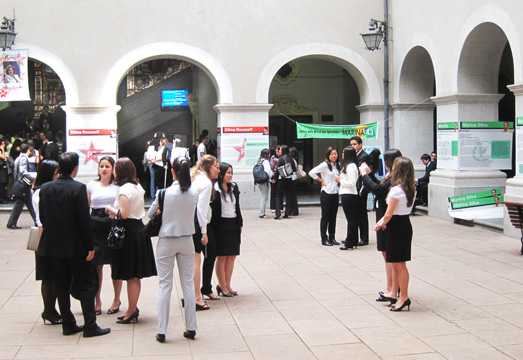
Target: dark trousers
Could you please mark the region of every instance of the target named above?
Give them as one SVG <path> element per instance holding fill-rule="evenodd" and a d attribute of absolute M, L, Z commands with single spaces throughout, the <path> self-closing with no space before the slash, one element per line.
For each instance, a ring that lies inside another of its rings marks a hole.
<path fill-rule="evenodd" d="M 271 181 L 270 198 L 270 208 L 271 210 L 275 210 L 276 208 L 276 200 L 277 194 L 278 180 L 276 183 L 272 183 Z M 281 207 L 280 210 L 282 209 Z"/>
<path fill-rule="evenodd" d="M 293 180 L 292 182 L 291 191 L 291 196 L 292 198 L 291 203 L 291 207 L 290 205 L 291 210 L 290 214 L 293 215 L 299 215 L 298 203 L 296 191 L 296 186 L 297 180 Z"/>
<path fill-rule="evenodd" d="M 321 240 L 324 241 L 331 240 L 335 239 L 336 219 L 338 210 L 339 202 L 339 194 L 328 194 L 322 191 L 320 197 L 321 213 L 320 228 Z M 328 236 L 326 235 L 328 230 Z"/>
<path fill-rule="evenodd" d="M 80 301 L 84 320 L 84 330 L 89 330 L 97 328 L 94 302 L 94 298 L 98 288 L 98 278 L 95 268 L 83 258 L 72 258 L 70 259 L 54 258 L 56 279 L 57 297 L 62 318 L 62 326 L 64 330 L 69 330 L 75 327 L 76 323 L 75 317 L 71 311 L 71 307 L 70 294 Z"/>
<path fill-rule="evenodd" d="M 212 283 L 212 277 L 216 258 L 217 254 L 216 243 L 212 227 L 208 223 L 207 227 L 207 231 L 208 243 L 203 248 L 204 259 L 202 269 L 202 283 L 201 294 L 210 294 L 213 292 Z"/>
<path fill-rule="evenodd" d="M 347 221 L 347 234 L 345 239 L 346 243 L 345 244 L 347 247 L 352 246 L 357 246 L 358 242 L 358 229 L 356 213 L 356 204 L 358 195 L 352 194 L 341 194 L 342 207 Z"/>
<path fill-rule="evenodd" d="M 359 230 L 360 236 L 360 240 L 365 243 L 368 243 L 369 239 L 369 227 L 368 222 L 367 203 L 367 199 L 368 193 L 364 192 L 359 196 L 357 196 L 356 205 L 356 213 L 357 223 Z"/>
<path fill-rule="evenodd" d="M 292 192 L 292 188 L 293 182 L 291 178 L 283 178 L 278 180 L 277 185 L 278 183 L 276 198 L 276 215 L 277 217 L 281 216 L 281 210 L 283 207 L 283 192 L 286 196 L 285 216 L 289 216 L 291 214 Z"/>
<path fill-rule="evenodd" d="M 23 209 L 24 204 L 25 204 L 31 216 L 35 222 L 36 224 L 36 218 L 34 210 L 32 203 L 32 196 L 27 196 L 25 199 L 18 197 L 16 199 L 8 221 L 7 226 L 15 226 Z"/>

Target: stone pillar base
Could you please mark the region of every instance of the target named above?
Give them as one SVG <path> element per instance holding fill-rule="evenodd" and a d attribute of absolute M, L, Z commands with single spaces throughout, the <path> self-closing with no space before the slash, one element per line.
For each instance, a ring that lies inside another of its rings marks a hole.
<path fill-rule="evenodd" d="M 506 189 L 504 197 L 504 201 L 510 202 L 523 203 L 523 175 L 519 175 L 506 181 Z M 507 210 L 505 211 L 504 222 L 504 235 L 513 238 L 517 239 L 521 239 L 521 233 L 520 229 L 515 228 L 510 221 Z"/>
<path fill-rule="evenodd" d="M 461 171 L 440 169 L 431 172 L 430 178 L 428 198 L 429 196 L 429 216 L 451 222 L 455 220 L 448 214 L 447 205 L 447 201 L 448 197 L 466 194 L 492 188 L 501 188 L 501 193 L 505 192 L 506 174 L 500 171 L 495 170 L 473 171 Z"/>

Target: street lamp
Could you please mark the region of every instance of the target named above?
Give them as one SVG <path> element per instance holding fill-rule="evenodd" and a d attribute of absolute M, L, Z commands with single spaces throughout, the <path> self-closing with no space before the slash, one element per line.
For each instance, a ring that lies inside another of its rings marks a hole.
<path fill-rule="evenodd" d="M 15 18 L 11 19 L 7 19 L 6 17 L 3 17 L 3 20 L 0 26 L 0 47 L 4 51 L 7 49 L 11 49 L 12 45 L 17 34 L 15 32 Z"/>
<path fill-rule="evenodd" d="M 384 86 L 384 145 L 385 151 L 389 149 L 389 61 L 388 40 L 389 36 L 388 17 L 388 1 L 384 0 L 384 21 L 382 21 L 371 19 L 369 25 L 369 33 L 360 34 L 364 40 L 367 50 L 371 51 L 378 50 L 382 40 L 383 40 L 384 57 L 384 80 L 383 78 Z"/>

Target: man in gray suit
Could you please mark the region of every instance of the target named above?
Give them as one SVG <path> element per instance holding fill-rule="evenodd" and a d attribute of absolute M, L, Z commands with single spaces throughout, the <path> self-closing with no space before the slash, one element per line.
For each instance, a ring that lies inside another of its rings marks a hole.
<path fill-rule="evenodd" d="M 21 189 L 15 195 L 16 199 L 7 224 L 7 228 L 12 229 L 20 229 L 22 228 L 17 226 L 17 222 L 22 211 L 24 204 L 25 204 L 32 218 L 36 222 L 35 214 L 32 203 L 31 188 L 30 184 L 34 181 L 34 177 L 29 172 L 29 157 L 31 150 L 29 145 L 24 143 L 20 148 L 20 153 L 14 164 L 14 171 L 13 175 L 14 181 L 13 185 L 14 189 Z M 24 182 L 24 178 L 30 182 L 29 184 Z M 20 182 L 24 184 L 23 186 Z"/>

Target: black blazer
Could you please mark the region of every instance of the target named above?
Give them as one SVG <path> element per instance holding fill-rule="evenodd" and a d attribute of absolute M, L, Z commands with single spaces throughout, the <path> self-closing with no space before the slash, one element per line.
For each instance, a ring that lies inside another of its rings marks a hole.
<path fill-rule="evenodd" d="M 365 187 L 376 196 L 376 202 L 379 204 L 376 208 L 376 216 L 378 220 L 385 214 L 387 207 L 386 199 L 391 185 L 391 178 L 387 179 L 384 183 L 380 183 L 378 179 L 367 174 L 362 177 L 362 180 Z"/>
<path fill-rule="evenodd" d="M 359 154 L 357 156 L 358 163 L 358 167 L 365 163 L 369 164 L 370 162 L 370 156 L 363 150 L 361 150 Z M 357 185 L 358 195 L 360 195 L 364 197 L 366 197 L 370 190 L 366 187 L 363 188 L 363 191 L 360 192 L 360 189 L 364 186 L 361 175 L 358 178 Z"/>
<path fill-rule="evenodd" d="M 431 161 L 426 167 L 426 171 L 424 176 L 418 179 L 418 182 L 421 183 L 427 183 L 428 185 L 429 181 L 430 173 L 434 170 L 436 169 L 436 163 Z"/>
<path fill-rule="evenodd" d="M 85 184 L 79 182 L 68 176 L 60 176 L 57 180 L 46 183 L 42 186 L 40 191 L 39 212 L 40 220 L 43 226 L 43 231 L 37 254 L 45 257 L 66 258 L 85 258 L 93 248 L 88 199 Z"/>
<path fill-rule="evenodd" d="M 215 198 L 211 203 L 212 215 L 210 224 L 213 229 L 215 235 L 219 229 L 219 226 L 222 212 L 221 207 L 222 202 L 221 193 L 217 192 L 216 191 Z M 239 227 L 243 227 L 243 220 L 240 207 L 240 193 L 237 184 L 233 182 L 232 184 L 233 188 L 233 194 L 236 200 L 236 221 Z"/>

